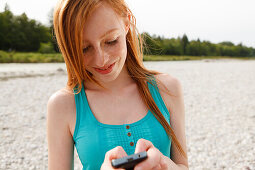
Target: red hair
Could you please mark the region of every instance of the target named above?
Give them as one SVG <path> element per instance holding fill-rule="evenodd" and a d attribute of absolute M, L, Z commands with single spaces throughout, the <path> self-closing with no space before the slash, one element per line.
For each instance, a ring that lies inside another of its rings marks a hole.
<path fill-rule="evenodd" d="M 78 86 L 78 94 L 81 90 L 83 81 L 87 79 L 103 87 L 100 83 L 91 76 L 89 72 L 87 72 L 83 65 L 82 38 L 82 30 L 87 18 L 98 5 L 103 1 L 109 4 L 119 16 L 124 17 L 130 16 L 130 28 L 126 36 L 127 48 L 127 57 L 125 63 L 127 67 L 128 73 L 138 86 L 139 92 L 144 102 L 164 128 L 168 135 L 176 146 L 180 153 L 187 159 L 187 156 L 177 139 L 172 129 L 160 111 L 152 97 L 146 83 L 148 81 L 153 85 L 154 85 L 149 78 L 160 73 L 155 71 L 147 70 L 143 64 L 143 47 L 142 38 L 136 28 L 136 20 L 134 16 L 123 0 L 61 0 L 55 9 L 54 16 L 54 30 L 58 44 L 65 61 L 68 75 L 67 88 L 72 89 Z M 170 96 L 171 93 L 167 92 Z"/>

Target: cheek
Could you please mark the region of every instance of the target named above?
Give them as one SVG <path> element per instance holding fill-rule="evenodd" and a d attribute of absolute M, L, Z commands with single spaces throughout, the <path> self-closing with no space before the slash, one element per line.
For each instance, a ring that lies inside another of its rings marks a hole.
<path fill-rule="evenodd" d="M 87 56 L 83 56 L 84 58 L 83 59 L 83 63 L 85 66 L 90 64 L 91 63 L 91 59 L 92 57 Z"/>
<path fill-rule="evenodd" d="M 122 57 L 120 58 L 126 57 L 127 51 L 126 42 L 122 40 L 123 41 L 118 41 L 120 42 L 113 47 L 115 48 L 112 48 L 111 53 L 112 56 L 117 57 Z"/>
<path fill-rule="evenodd" d="M 88 58 L 86 57 L 88 56 L 84 57 L 83 62 L 83 66 L 85 70 L 89 71 L 90 70 L 91 60 Z"/>
<path fill-rule="evenodd" d="M 127 49 L 126 42 L 125 40 L 122 44 L 122 46 L 121 51 L 120 51 L 123 57 L 126 57 L 127 53 Z"/>
<path fill-rule="evenodd" d="M 83 65 L 86 66 L 88 62 L 86 58 L 84 57 L 83 61 Z"/>

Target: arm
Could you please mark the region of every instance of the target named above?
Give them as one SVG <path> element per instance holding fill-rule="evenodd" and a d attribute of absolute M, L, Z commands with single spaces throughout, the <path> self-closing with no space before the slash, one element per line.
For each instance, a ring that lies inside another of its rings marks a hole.
<path fill-rule="evenodd" d="M 187 153 L 186 143 L 185 130 L 185 115 L 184 102 L 182 88 L 181 84 L 178 79 L 175 78 L 168 75 L 166 75 L 165 78 L 166 85 L 169 89 L 176 96 L 167 96 L 166 101 L 169 105 L 169 109 L 171 120 L 171 125 L 175 134 L 185 153 Z M 174 143 L 172 143 L 171 152 L 171 159 L 167 158 L 169 157 L 164 157 L 164 158 L 167 163 L 169 168 L 167 169 L 188 169 L 188 159 L 182 156 L 179 152 Z M 172 168 L 173 164 L 173 162 L 175 163 L 176 167 Z"/>
<path fill-rule="evenodd" d="M 71 134 L 68 122 L 68 115 L 70 112 L 70 96 L 69 99 L 62 93 L 64 92 L 57 92 L 51 96 L 48 102 L 47 109 L 47 129 L 48 151 L 48 169 L 51 170 L 68 170 L 73 169 L 73 165 L 74 147 L 73 139 Z"/>
<path fill-rule="evenodd" d="M 169 158 L 163 155 L 164 162 L 163 160 L 162 162 L 164 163 L 161 163 L 166 165 L 161 165 L 161 167 L 167 167 L 166 170 L 186 170 L 190 169 L 188 167 L 188 165 L 180 164 L 176 164 Z"/>

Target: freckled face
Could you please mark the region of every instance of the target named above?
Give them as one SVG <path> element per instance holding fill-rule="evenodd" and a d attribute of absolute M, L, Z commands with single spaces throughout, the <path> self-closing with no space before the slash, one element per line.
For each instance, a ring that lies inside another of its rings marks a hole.
<path fill-rule="evenodd" d="M 83 37 L 83 49 L 84 63 L 86 70 L 92 73 L 93 77 L 99 81 L 104 82 L 109 82 L 117 78 L 123 69 L 124 64 L 126 59 L 127 51 L 126 40 L 126 36 L 128 29 L 127 24 L 125 24 L 124 19 L 117 15 L 111 7 L 104 3 L 103 2 L 100 6 L 95 9 L 86 22 L 85 25 Z"/>

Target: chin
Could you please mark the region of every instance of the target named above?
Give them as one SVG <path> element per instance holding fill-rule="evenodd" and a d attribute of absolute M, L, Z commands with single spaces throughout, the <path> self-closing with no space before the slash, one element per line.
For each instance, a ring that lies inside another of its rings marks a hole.
<path fill-rule="evenodd" d="M 112 74 L 106 75 L 99 75 L 97 74 L 101 74 L 99 73 L 95 74 L 97 75 L 99 76 L 95 76 L 95 80 L 96 79 L 100 82 L 104 83 L 108 83 L 113 81 L 116 80 L 120 73 L 121 72 L 117 72 L 113 70 Z"/>

